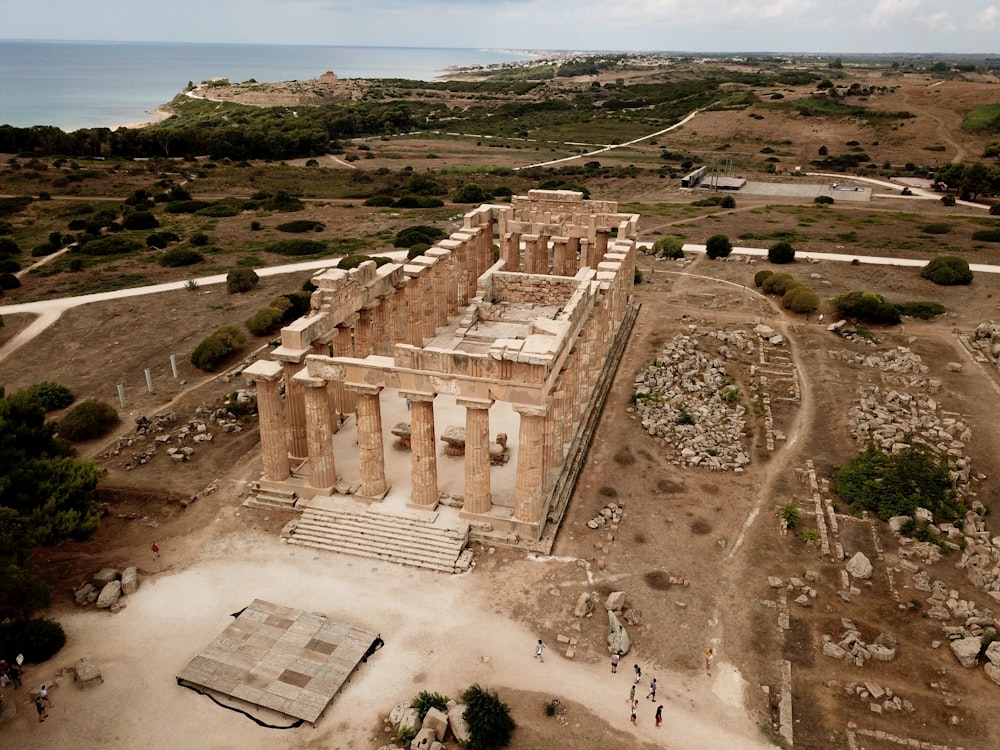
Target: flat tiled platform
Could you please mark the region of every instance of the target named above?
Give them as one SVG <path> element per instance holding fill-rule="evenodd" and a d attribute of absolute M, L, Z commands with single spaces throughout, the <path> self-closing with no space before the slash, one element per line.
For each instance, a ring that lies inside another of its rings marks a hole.
<path fill-rule="evenodd" d="M 201 653 L 192 660 L 177 678 L 180 684 L 187 684 L 252 704 L 265 707 L 314 724 L 361 660 L 376 636 L 345 623 L 257 599 L 250 605 Z"/>

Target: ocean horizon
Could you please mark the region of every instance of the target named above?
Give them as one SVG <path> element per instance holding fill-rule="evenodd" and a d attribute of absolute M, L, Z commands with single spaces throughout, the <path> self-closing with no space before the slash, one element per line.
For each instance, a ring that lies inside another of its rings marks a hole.
<path fill-rule="evenodd" d="M 340 78 L 400 78 L 430 81 L 445 74 L 449 68 L 520 62 L 532 58 L 530 53 L 481 49 L 296 45 L 0 40 L 0 124 L 17 127 L 54 126 L 69 132 L 81 128 L 114 127 L 156 119 L 151 113 L 174 98 L 189 82 L 198 83 L 215 78 L 227 78 L 234 83 L 254 79 L 262 82 L 312 79 L 331 69 Z"/>

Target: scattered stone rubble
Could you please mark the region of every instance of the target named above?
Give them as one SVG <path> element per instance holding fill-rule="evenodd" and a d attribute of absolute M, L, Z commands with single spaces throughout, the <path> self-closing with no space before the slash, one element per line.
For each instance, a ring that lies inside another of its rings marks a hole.
<path fill-rule="evenodd" d="M 602 508 L 594 518 L 587 522 L 588 528 L 595 530 L 606 525 L 611 525 L 613 531 L 621 523 L 624 507 L 617 503 L 609 503 L 603 508 Z"/>
<path fill-rule="evenodd" d="M 971 437 L 971 430 L 958 414 L 940 411 L 938 401 L 925 394 L 914 394 L 893 390 L 884 390 L 878 386 L 866 386 L 859 389 L 859 402 L 850 408 L 848 429 L 861 448 L 873 443 L 887 453 L 897 453 L 915 444 L 923 444 L 933 455 L 946 458 L 951 468 L 950 473 L 960 495 L 966 494 L 972 477 L 971 460 L 964 450 Z"/>
<path fill-rule="evenodd" d="M 913 704 L 908 700 L 903 699 L 890 688 L 871 681 L 850 682 L 842 686 L 844 691 L 848 695 L 855 695 L 864 701 L 868 701 L 870 710 L 874 713 L 901 711 L 912 713 L 916 710 Z M 839 683 L 832 681 L 831 687 L 840 687 Z"/>
<path fill-rule="evenodd" d="M 698 335 L 692 326 L 690 335 L 679 335 L 663 349 L 652 365 L 638 375 L 635 382 L 635 406 L 628 411 L 637 412 L 646 431 L 663 442 L 672 455 L 674 464 L 707 467 L 713 470 L 739 470 L 751 460 L 743 445 L 746 408 L 732 400 L 740 394 L 726 372 L 725 361 L 734 357 L 732 348 L 749 354 L 756 348 L 753 340 L 743 331 L 717 331 L 699 335 L 716 339 L 720 342 L 713 357 L 701 350 L 696 339 Z"/>
<path fill-rule="evenodd" d="M 446 711 L 431 707 L 421 721 L 416 709 L 406 703 L 400 704 L 393 708 L 388 717 L 384 731 L 397 735 L 407 729 L 414 737 L 408 746 L 411 750 L 445 750 L 444 741 L 449 733 L 459 745 L 464 746 L 470 739 L 469 729 L 465 719 L 465 705 L 449 699 Z M 379 750 L 398 750 L 399 745 L 389 744 Z"/>
<path fill-rule="evenodd" d="M 85 606 L 89 604 L 96 604 L 97 609 L 107 609 L 115 613 L 127 605 L 119 599 L 124 595 L 131 595 L 137 591 L 139 583 L 137 568 L 133 566 L 129 566 L 120 571 L 112 568 L 104 568 L 93 576 L 91 581 L 84 582 L 73 590 L 75 602 L 78 606 Z"/>
<path fill-rule="evenodd" d="M 847 341 L 856 342 L 871 346 L 877 346 L 879 342 L 867 329 L 863 334 L 859 329 L 853 328 L 849 328 L 846 320 L 842 319 L 827 326 L 827 330 L 837 334 Z"/>
<path fill-rule="evenodd" d="M 978 324 L 971 339 L 962 335 L 961 340 L 966 344 L 978 361 L 987 362 L 996 368 L 1000 370 L 1000 326 L 991 320 Z"/>
<path fill-rule="evenodd" d="M 870 659 L 885 662 L 891 661 L 896 657 L 898 642 L 894 636 L 885 633 L 878 635 L 874 641 L 867 643 L 861 638 L 861 633 L 850 619 L 842 618 L 840 623 L 845 630 L 836 642 L 831 635 L 824 634 L 822 652 L 826 656 L 837 659 L 853 661 L 854 665 L 859 667 L 864 665 Z"/>

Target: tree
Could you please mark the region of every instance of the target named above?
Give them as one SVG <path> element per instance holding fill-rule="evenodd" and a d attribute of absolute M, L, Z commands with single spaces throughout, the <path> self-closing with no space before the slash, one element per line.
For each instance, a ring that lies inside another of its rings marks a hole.
<path fill-rule="evenodd" d="M 467 183 L 460 188 L 452 197 L 454 203 L 468 204 L 477 203 L 482 203 L 489 200 L 492 196 L 481 186 L 475 183 Z"/>
<path fill-rule="evenodd" d="M 667 235 L 657 240 L 651 247 L 652 254 L 661 257 L 669 259 L 683 259 L 684 257 L 682 240 L 675 235 Z"/>
<path fill-rule="evenodd" d="M 488 750 L 505 747 L 509 744 L 512 732 L 516 728 L 516 724 L 510 714 L 510 707 L 501 700 L 496 693 L 483 688 L 474 683 L 462 695 L 462 699 L 466 706 L 464 717 L 468 726 L 470 738 L 465 747 L 469 750 Z"/>
<path fill-rule="evenodd" d="M 706 254 L 711 259 L 728 257 L 732 251 L 732 244 L 726 235 L 718 234 L 707 239 L 706 246 Z"/>
<path fill-rule="evenodd" d="M 972 283 L 973 273 L 970 269 L 967 261 L 963 258 L 956 256 L 939 256 L 932 259 L 921 271 L 921 277 L 930 280 L 937 285 L 967 285 Z"/>
<path fill-rule="evenodd" d="M 261 307 L 252 316 L 245 321 L 245 325 L 251 333 L 257 336 L 263 336 L 271 334 L 278 330 L 281 326 L 283 321 L 283 312 L 273 307 Z"/>
<path fill-rule="evenodd" d="M 768 253 L 768 259 L 771 263 L 778 264 L 785 264 L 794 262 L 795 258 L 795 249 L 791 244 L 785 241 L 781 241 L 770 247 Z"/>
<path fill-rule="evenodd" d="M 58 433 L 60 437 L 75 442 L 91 440 L 107 433 L 119 420 L 117 412 L 109 403 L 93 400 L 88 400 L 79 404 L 68 412 L 58 424 Z"/>
<path fill-rule="evenodd" d="M 226 287 L 228 292 L 232 294 L 239 293 L 244 293 L 254 288 L 259 281 L 259 277 L 253 269 L 244 267 L 234 269 L 227 274 Z"/>
<path fill-rule="evenodd" d="M 785 309 L 789 309 L 797 313 L 810 313 L 818 309 L 820 302 L 818 294 L 813 290 L 805 286 L 799 285 L 787 290 L 782 298 L 782 305 Z"/>

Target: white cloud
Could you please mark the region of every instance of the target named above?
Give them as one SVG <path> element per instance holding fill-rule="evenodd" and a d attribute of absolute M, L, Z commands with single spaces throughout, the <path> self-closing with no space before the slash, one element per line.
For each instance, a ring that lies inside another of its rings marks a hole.
<path fill-rule="evenodd" d="M 1000 23 L 1000 6 L 990 5 L 985 8 L 971 20 L 970 28 L 980 31 L 995 31 Z"/>
<path fill-rule="evenodd" d="M 949 12 L 945 11 L 938 12 L 918 17 L 917 21 L 922 26 L 930 31 L 945 33 L 950 33 L 955 31 L 956 27 Z"/>
<path fill-rule="evenodd" d="M 889 26 L 897 17 L 911 14 L 920 7 L 920 0 L 879 0 L 877 5 L 867 18 L 868 22 L 872 27 L 879 28 Z"/>

